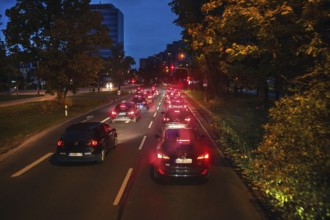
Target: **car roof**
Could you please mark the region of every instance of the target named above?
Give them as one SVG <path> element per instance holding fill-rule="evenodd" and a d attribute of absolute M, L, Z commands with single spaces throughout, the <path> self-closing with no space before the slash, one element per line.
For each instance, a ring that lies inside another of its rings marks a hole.
<path fill-rule="evenodd" d="M 77 123 L 70 126 L 65 130 L 92 130 L 96 128 L 94 127 L 96 127 L 102 124 L 103 123 L 97 122 L 80 122 L 82 123 Z"/>

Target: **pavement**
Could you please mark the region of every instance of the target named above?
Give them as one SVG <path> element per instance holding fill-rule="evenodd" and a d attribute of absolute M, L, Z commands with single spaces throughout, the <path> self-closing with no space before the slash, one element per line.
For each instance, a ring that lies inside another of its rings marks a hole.
<path fill-rule="evenodd" d="M 4 107 L 22 104 L 30 102 L 37 102 L 49 100 L 57 98 L 56 97 L 56 95 L 51 95 L 44 92 L 46 91 L 42 90 L 41 89 L 40 94 L 42 96 L 38 96 L 29 98 L 25 98 L 7 101 L 0 101 L 0 107 Z M 16 95 L 37 95 L 37 91 L 35 90 L 22 90 Z M 135 85 L 121 86 L 121 89 L 124 90 L 128 90 L 133 88 L 137 86 L 141 86 L 141 84 L 137 84 Z M 87 89 L 81 89 L 80 88 L 79 93 L 84 93 L 91 92 L 91 89 L 89 88 L 85 88 Z M 117 90 L 117 88 L 109 89 L 107 89 L 101 88 L 101 91 L 110 91 Z M 72 93 L 69 93 L 68 96 L 72 95 Z"/>
<path fill-rule="evenodd" d="M 56 95 L 53 95 L 41 93 L 40 92 L 41 96 L 38 96 L 29 98 L 25 98 L 13 100 L 5 101 L 0 101 L 0 107 L 4 107 L 16 105 L 22 104 L 30 102 L 36 102 L 49 100 L 57 98 L 56 97 Z M 26 95 L 27 94 L 25 91 L 24 93 L 20 93 L 17 95 L 22 95 L 22 94 Z M 34 94 L 36 94 L 35 92 Z M 42 95 L 43 94 L 45 95 Z"/>

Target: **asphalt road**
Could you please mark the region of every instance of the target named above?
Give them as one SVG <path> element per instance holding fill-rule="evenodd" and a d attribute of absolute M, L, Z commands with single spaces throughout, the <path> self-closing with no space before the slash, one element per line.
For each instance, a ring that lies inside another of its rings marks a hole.
<path fill-rule="evenodd" d="M 159 219 L 174 220 L 178 219 L 185 220 L 254 219 L 266 219 L 264 215 L 247 189 L 229 165 L 225 162 L 218 149 L 210 139 L 206 138 L 206 143 L 210 145 L 212 154 L 212 168 L 210 180 L 203 184 L 175 183 L 167 185 L 154 182 L 150 175 L 150 163 L 153 159 L 157 142 L 154 136 L 161 133 L 160 113 L 162 109 L 162 94 L 148 111 L 143 111 L 141 119 L 134 123 L 117 122 L 109 124 L 118 130 L 119 145 L 108 154 L 103 164 L 80 164 L 58 165 L 53 158 L 56 146 L 56 142 L 65 127 L 72 123 L 88 120 L 93 121 L 107 121 L 108 113 L 115 103 L 86 114 L 67 123 L 56 127 L 28 144 L 0 163 L 0 220 L 10 220 L 31 219 L 36 220 L 43 219 L 80 220 L 87 219 L 128 220 L 137 219 L 150 220 Z M 200 131 L 205 132 L 196 119 L 193 123 Z M 196 111 L 196 106 L 189 105 L 193 112 L 198 115 Z"/>

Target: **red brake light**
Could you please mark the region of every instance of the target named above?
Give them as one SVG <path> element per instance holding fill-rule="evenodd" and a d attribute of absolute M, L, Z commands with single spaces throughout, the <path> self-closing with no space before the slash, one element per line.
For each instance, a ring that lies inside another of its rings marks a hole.
<path fill-rule="evenodd" d="M 185 118 L 185 121 L 188 122 L 192 119 L 189 118 Z"/>
<path fill-rule="evenodd" d="M 162 153 L 158 152 L 157 154 L 157 158 L 160 159 L 170 159 L 168 156 Z"/>
<path fill-rule="evenodd" d="M 130 115 L 134 115 L 134 111 L 131 111 L 127 113 Z"/>
<path fill-rule="evenodd" d="M 58 140 L 57 143 L 58 148 L 59 147 L 63 147 L 64 146 L 64 142 L 62 140 Z"/>
<path fill-rule="evenodd" d="M 209 158 L 209 153 L 205 153 L 197 157 L 198 160 L 208 160 Z"/>
<path fill-rule="evenodd" d="M 92 140 L 88 143 L 90 144 L 88 145 L 93 147 L 97 146 L 98 142 L 96 140 Z"/>

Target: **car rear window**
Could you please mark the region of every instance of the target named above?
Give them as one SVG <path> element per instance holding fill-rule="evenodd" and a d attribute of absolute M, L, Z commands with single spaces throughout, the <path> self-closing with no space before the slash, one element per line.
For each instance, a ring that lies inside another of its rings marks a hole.
<path fill-rule="evenodd" d="M 93 138 L 94 136 L 94 132 L 91 130 L 68 130 L 70 131 L 66 131 L 62 136 L 62 138 L 64 141 L 79 140 L 88 140 Z"/>
<path fill-rule="evenodd" d="M 195 138 L 196 137 L 194 131 L 193 133 L 191 129 L 167 129 L 165 132 L 165 139 L 168 140 L 174 140 L 178 142 L 178 141 L 183 142 L 189 142 L 194 140 Z"/>

